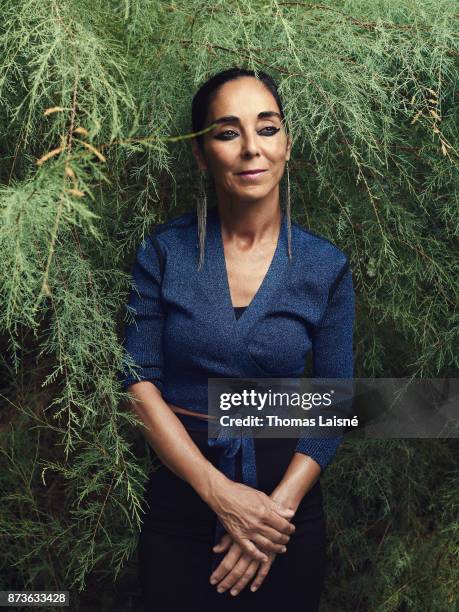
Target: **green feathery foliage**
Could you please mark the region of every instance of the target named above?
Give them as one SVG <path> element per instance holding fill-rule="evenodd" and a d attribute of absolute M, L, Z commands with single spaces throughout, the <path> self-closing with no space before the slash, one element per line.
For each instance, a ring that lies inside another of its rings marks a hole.
<path fill-rule="evenodd" d="M 327 0 L 324 4 L 271 0 L 177 0 L 171 3 L 148 0 L 2 0 L 0 27 L 0 328 L 1 332 L 0 513 L 0 589 L 72 589 L 72 610 L 129 610 L 132 604 L 112 597 L 113 579 L 120 574 L 128 584 L 132 556 L 143 511 L 142 490 L 151 464 L 115 376 L 123 357 L 120 341 L 134 249 L 158 221 L 193 208 L 200 186 L 189 144 L 191 98 L 199 84 L 216 71 L 235 65 L 270 72 L 278 81 L 294 143 L 290 171 L 294 217 L 299 223 L 332 240 L 350 256 L 357 296 L 356 377 L 444 377 L 457 373 L 458 99 L 458 12 L 454 0 Z M 322 479 L 326 497 L 331 561 L 323 605 L 324 612 L 452 611 L 457 606 L 457 444 L 451 440 L 353 441 L 346 442 Z"/>

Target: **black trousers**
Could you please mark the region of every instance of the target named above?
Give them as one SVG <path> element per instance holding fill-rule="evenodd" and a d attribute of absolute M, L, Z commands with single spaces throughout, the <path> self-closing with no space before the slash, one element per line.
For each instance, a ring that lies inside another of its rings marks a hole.
<path fill-rule="evenodd" d="M 287 552 L 277 555 L 265 580 L 255 593 L 250 592 L 250 583 L 236 596 L 231 596 L 228 590 L 220 595 L 210 583 L 216 516 L 189 484 L 178 477 L 165 466 L 161 466 L 150 475 L 145 497 L 150 507 L 145 514 L 138 547 L 140 583 L 147 612 L 178 611 L 188 609 L 206 611 L 268 612 L 275 609 L 291 609 L 300 612 L 318 612 L 326 564 L 326 527 L 319 479 L 303 499 L 292 521 L 297 528 L 287 545 Z M 269 495 L 281 479 L 292 457 L 297 440 L 284 438 L 268 439 L 255 438 L 258 481 L 258 488 Z M 217 468 L 220 449 L 207 446 L 207 431 L 189 433 L 202 452 Z M 241 476 L 240 459 L 238 459 L 237 478 Z"/>

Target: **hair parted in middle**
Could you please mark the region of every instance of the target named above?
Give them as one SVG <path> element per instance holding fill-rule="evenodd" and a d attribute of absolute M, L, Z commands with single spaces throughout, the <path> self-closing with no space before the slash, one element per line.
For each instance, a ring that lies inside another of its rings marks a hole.
<path fill-rule="evenodd" d="M 261 71 L 256 72 L 248 69 L 234 67 L 219 72 L 215 74 L 202 84 L 194 96 L 192 102 L 192 129 L 194 133 L 205 129 L 207 116 L 212 97 L 222 85 L 229 81 L 244 77 L 254 77 L 261 81 L 273 96 L 278 106 L 285 130 L 283 105 L 279 95 L 277 85 L 270 75 Z M 201 191 L 197 206 L 199 245 L 199 259 L 198 270 L 202 268 L 204 257 L 207 209 L 207 197 L 201 180 Z M 288 256 L 291 261 L 291 218 L 290 195 L 290 184 L 288 166 L 288 161 L 286 165 L 287 183 L 287 191 L 285 203 L 285 210 L 287 219 L 288 239 Z M 203 135 L 195 136 L 199 147 L 203 151 Z"/>

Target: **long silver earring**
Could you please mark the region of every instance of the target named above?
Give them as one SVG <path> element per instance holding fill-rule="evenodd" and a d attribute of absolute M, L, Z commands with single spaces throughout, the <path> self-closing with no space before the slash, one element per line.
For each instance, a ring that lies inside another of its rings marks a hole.
<path fill-rule="evenodd" d="M 207 203 L 207 194 L 204 182 L 204 172 L 202 172 L 200 178 L 200 192 L 197 204 L 198 233 L 199 239 L 199 256 L 198 271 L 202 268 L 204 261 L 205 238 L 206 234 Z"/>
<path fill-rule="evenodd" d="M 290 262 L 292 258 L 291 247 L 291 214 L 290 191 L 290 186 L 289 167 L 288 160 L 286 163 L 287 185 L 287 193 L 285 207 L 286 215 L 287 219 L 288 239 L 288 253 Z"/>

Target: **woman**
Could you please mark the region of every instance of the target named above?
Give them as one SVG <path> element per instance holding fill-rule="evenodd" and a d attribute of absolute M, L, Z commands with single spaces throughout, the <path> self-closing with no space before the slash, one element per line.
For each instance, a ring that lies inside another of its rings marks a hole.
<path fill-rule="evenodd" d="M 151 474 L 147 489 L 148 505 L 139 540 L 140 577 L 147 610 L 179 609 L 188 604 L 200 610 L 270 610 L 278 605 L 291 605 L 303 611 L 317 611 L 325 570 L 325 521 L 319 477 L 335 453 L 341 439 L 254 439 L 254 449 L 244 444 L 236 455 L 207 435 L 208 378 L 302 377 L 308 351 L 313 350 L 313 377 L 351 378 L 353 374 L 352 344 L 354 307 L 352 279 L 347 257 L 329 241 L 290 222 L 289 197 L 282 211 L 278 189 L 290 155 L 291 139 L 285 130 L 283 108 L 275 84 L 267 74 L 232 68 L 209 79 L 194 96 L 192 110 L 193 132 L 200 132 L 192 146 L 200 170 L 210 175 L 216 199 L 211 208 L 204 197 L 197 210 L 158 226 L 138 250 L 133 272 L 136 289 L 131 292 L 129 304 L 134 318 L 126 327 L 125 346 L 139 370 L 137 376 L 123 373 L 123 385 L 133 395 L 132 407 L 146 427 L 141 429 L 163 465 Z"/>

